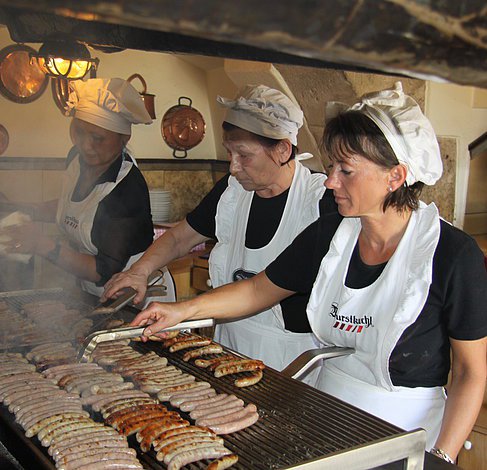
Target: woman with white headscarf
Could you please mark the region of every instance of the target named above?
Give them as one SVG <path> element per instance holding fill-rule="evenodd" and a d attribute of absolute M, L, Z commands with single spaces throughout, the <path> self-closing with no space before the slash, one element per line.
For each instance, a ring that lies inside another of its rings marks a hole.
<path fill-rule="evenodd" d="M 114 274 L 132 263 L 153 241 L 153 231 L 148 190 L 144 178 L 126 149 L 126 145 L 130 138 L 132 124 L 150 124 L 152 121 L 139 94 L 129 82 L 120 78 L 71 81 L 66 113 L 73 118 L 70 131 L 75 146 L 69 155 L 60 199 L 29 206 L 35 219 L 46 222 L 56 221 L 68 244 L 42 233 L 38 224 L 18 225 L 8 231 L 11 241 L 11 253 L 35 254 L 43 257 L 77 277 L 85 291 L 98 296 L 103 292 L 103 284 Z"/>
<path fill-rule="evenodd" d="M 318 388 L 409 431 L 419 427 L 427 430 L 427 448 L 442 459 L 453 461 L 472 428 L 481 406 L 486 380 L 487 320 L 485 314 L 487 302 L 487 277 L 482 253 L 473 239 L 440 218 L 436 206 L 423 204 L 418 198 L 423 183 L 434 184 L 441 176 L 442 166 L 438 144 L 432 127 L 412 98 L 403 93 L 401 83 L 393 89 L 369 95 L 331 120 L 324 130 L 323 147 L 333 163 L 325 185 L 333 191 L 340 213 L 324 215 L 300 234 L 294 241 L 265 271 L 248 280 L 226 286 L 180 304 L 153 304 L 133 321 L 134 325 L 147 325 L 144 337 L 186 319 L 209 318 L 236 318 L 249 315 L 294 293 L 312 288 L 307 314 L 313 331 L 323 344 L 355 348 L 355 354 L 326 361 L 321 370 Z M 452 373 L 447 398 L 444 391 L 450 369 Z"/>
<path fill-rule="evenodd" d="M 223 143 L 230 161 L 230 174 L 221 179 L 195 210 L 190 213 L 183 222 L 159 238 L 139 261 L 126 273 L 115 276 L 106 286 L 105 296 L 110 297 L 123 287 L 130 286 L 136 288 L 141 296 L 145 289 L 147 275 L 153 270 L 186 253 L 195 245 L 211 238 L 217 241 L 208 261 L 212 286 L 217 287 L 237 280 L 250 278 L 262 270 L 281 253 L 303 229 L 318 218 L 320 211 L 337 210 L 332 197 L 325 197 L 324 174 L 314 174 L 300 163 L 301 155 L 296 155 L 297 133 L 303 122 L 303 114 L 300 108 L 281 92 L 263 85 L 245 87 L 233 101 L 218 96 L 218 102 L 227 109 L 223 125 Z M 299 354 L 317 345 L 304 313 L 310 292 L 277 303 L 254 317 L 216 326 L 215 339 L 222 344 L 247 356 L 261 360 L 271 367 L 281 371 Z M 303 379 L 314 386 L 317 376 L 317 370 Z"/>

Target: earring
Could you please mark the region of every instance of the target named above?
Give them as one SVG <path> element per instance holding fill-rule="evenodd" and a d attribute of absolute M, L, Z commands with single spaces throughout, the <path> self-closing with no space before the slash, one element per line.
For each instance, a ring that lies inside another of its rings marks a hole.
<path fill-rule="evenodd" d="M 392 192 L 393 190 L 392 186 L 388 186 L 388 188 L 387 188 L 389 192 Z"/>

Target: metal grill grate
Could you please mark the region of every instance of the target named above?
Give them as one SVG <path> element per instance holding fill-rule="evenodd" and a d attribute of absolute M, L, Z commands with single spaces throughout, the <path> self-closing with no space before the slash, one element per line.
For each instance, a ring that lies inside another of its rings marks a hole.
<path fill-rule="evenodd" d="M 226 446 L 239 456 L 239 461 L 233 468 L 243 470 L 262 470 L 294 468 L 316 459 L 322 469 L 327 458 L 349 452 L 354 449 L 368 448 L 386 443 L 389 449 L 409 448 L 410 441 L 403 443 L 404 431 L 394 426 L 296 380 L 290 379 L 272 369 L 265 369 L 263 379 L 257 384 L 248 388 L 238 388 L 234 386 L 232 376 L 217 378 L 209 371 L 182 360 L 183 352 L 170 353 L 158 342 L 141 343 L 133 342 L 134 348 L 142 352 L 154 351 L 168 358 L 169 362 L 182 370 L 195 376 L 197 380 L 210 382 L 218 393 L 234 394 L 248 403 L 254 403 L 259 411 L 260 419 L 256 424 L 239 432 L 224 436 Z M 61 290 L 46 291 L 28 291 L 0 294 L 0 298 L 19 310 L 24 303 L 48 298 L 60 300 L 81 310 L 92 311 L 90 305 L 69 297 Z M 152 469 L 162 469 L 166 467 L 155 459 L 155 451 L 138 455 L 145 467 Z M 119 313 L 126 318 L 133 317 L 135 309 L 127 307 Z M 201 462 L 184 467 L 188 469 L 204 469 L 208 462 Z M 23 441 L 24 446 L 40 447 L 35 439 Z M 424 452 L 423 436 L 412 436 L 419 442 L 420 453 Z M 189 414 L 176 410 L 184 417 L 189 419 Z M 17 426 L 12 420 L 8 420 L 10 426 Z M 139 448 L 134 439 L 134 448 Z M 420 465 L 413 468 L 422 468 L 422 460 Z M 400 458 L 409 457 L 407 453 Z"/>

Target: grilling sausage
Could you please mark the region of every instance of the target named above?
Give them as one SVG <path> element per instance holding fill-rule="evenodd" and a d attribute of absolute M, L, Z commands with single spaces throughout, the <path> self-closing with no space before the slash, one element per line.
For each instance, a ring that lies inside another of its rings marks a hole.
<path fill-rule="evenodd" d="M 254 385 L 260 381 L 262 379 L 263 375 L 263 371 L 261 370 L 257 370 L 250 375 L 245 377 L 237 378 L 234 382 L 235 386 L 239 387 L 240 388 L 246 387 Z"/>
<path fill-rule="evenodd" d="M 167 470 L 178 470 L 182 467 L 188 464 L 199 460 L 208 459 L 218 458 L 226 455 L 230 455 L 232 453 L 226 449 L 208 448 L 210 449 L 199 449 L 191 451 L 187 451 L 183 453 L 176 456 L 170 463 Z"/>
<path fill-rule="evenodd" d="M 222 400 L 228 396 L 228 395 L 224 393 L 222 394 L 218 394 L 215 396 L 208 398 L 200 398 L 196 397 L 196 398 L 190 401 L 186 401 L 180 405 L 181 411 L 189 412 L 195 409 L 200 405 L 205 406 L 210 406 L 211 404 L 215 404 Z"/>
<path fill-rule="evenodd" d="M 214 461 L 209 464 L 206 470 L 225 470 L 232 466 L 236 463 L 238 462 L 238 456 L 235 454 L 230 454 L 222 457 Z"/>
<path fill-rule="evenodd" d="M 229 363 L 221 364 L 215 368 L 214 375 L 216 377 L 221 377 L 226 375 L 233 374 L 246 371 L 254 371 L 258 369 L 264 369 L 265 367 L 264 362 L 257 360 L 240 360 L 233 363 Z"/>
<path fill-rule="evenodd" d="M 234 421 L 221 424 L 217 424 L 209 426 L 215 433 L 220 434 L 228 434 L 239 431 L 252 425 L 258 420 L 259 416 L 258 412 L 251 412 L 236 421 Z"/>
<path fill-rule="evenodd" d="M 195 365 L 202 368 L 207 368 L 214 364 L 218 364 L 223 361 L 232 360 L 236 359 L 237 357 L 231 354 L 228 354 L 212 359 L 196 359 L 194 362 Z"/>
<path fill-rule="evenodd" d="M 209 354 L 215 354 L 222 353 L 223 349 L 221 345 L 214 343 L 210 343 L 209 345 L 190 351 L 186 352 L 183 356 L 183 360 L 187 363 L 190 359 L 194 358 Z"/>
<path fill-rule="evenodd" d="M 198 337 L 196 338 L 178 342 L 169 347 L 169 352 L 174 352 L 189 348 L 206 346 L 211 344 L 213 342 L 209 338 Z"/>

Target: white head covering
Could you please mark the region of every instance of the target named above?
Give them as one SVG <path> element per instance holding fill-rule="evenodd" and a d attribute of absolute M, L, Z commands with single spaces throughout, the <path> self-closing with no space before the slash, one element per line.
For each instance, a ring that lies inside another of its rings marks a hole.
<path fill-rule="evenodd" d="M 432 186 L 442 175 L 443 168 L 439 145 L 433 128 L 429 120 L 425 117 L 416 101 L 409 96 L 404 94 L 401 82 L 396 82 L 394 88 L 368 94 L 363 96 L 360 102 L 353 105 L 347 110 L 358 110 L 370 118 L 380 129 L 391 146 L 399 162 L 407 167 L 407 184 L 411 185 L 418 181 Z"/>
<path fill-rule="evenodd" d="M 303 111 L 285 95 L 281 92 L 263 85 L 247 85 L 238 95 L 234 101 L 220 96 L 217 97 L 217 102 L 228 109 L 224 121 L 256 134 L 274 139 L 289 139 L 293 145 L 297 145 L 297 133 L 303 122 Z"/>
<path fill-rule="evenodd" d="M 150 124 L 152 120 L 139 93 L 128 81 L 119 78 L 105 79 L 98 78 L 85 81 L 78 80 L 70 82 L 70 92 L 66 107 L 66 114 L 114 132 L 126 135 L 131 135 L 131 125 L 141 123 Z"/>

